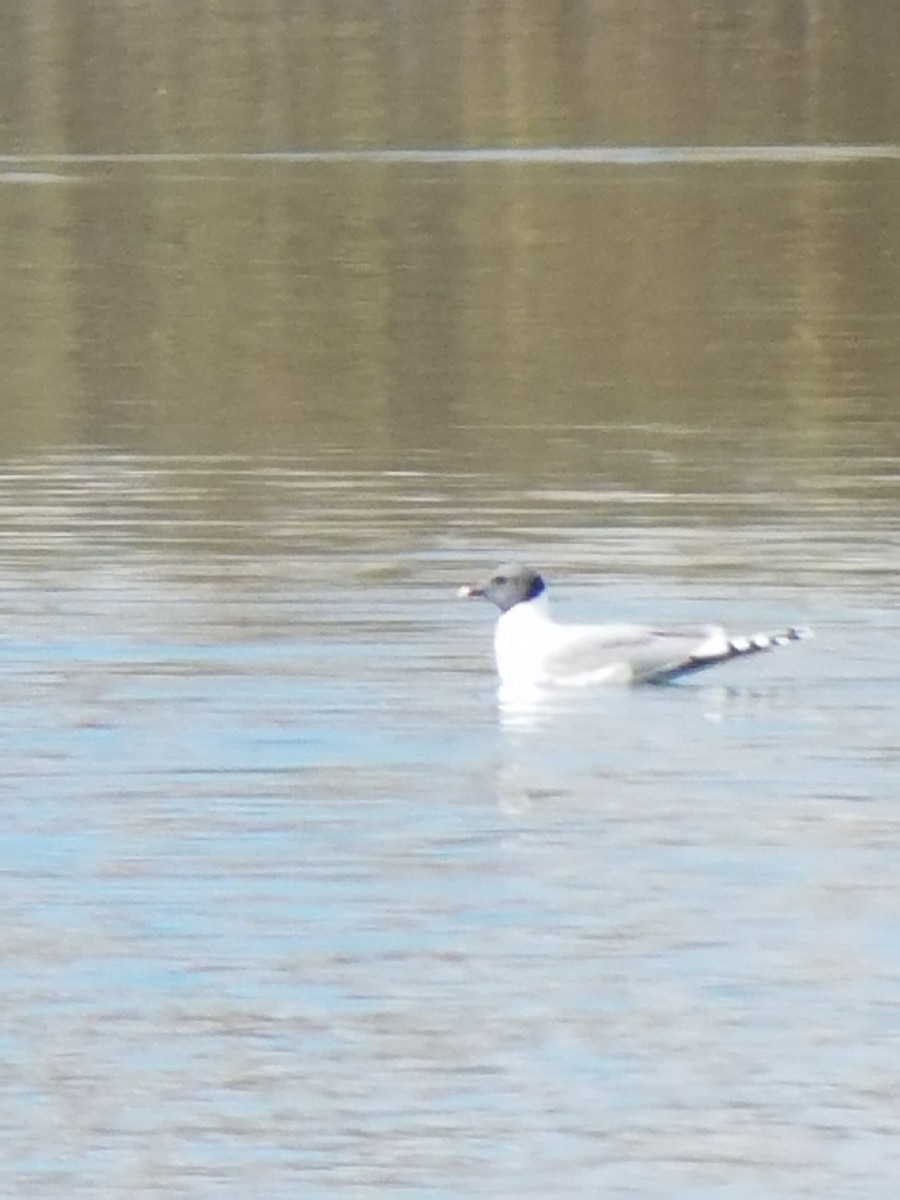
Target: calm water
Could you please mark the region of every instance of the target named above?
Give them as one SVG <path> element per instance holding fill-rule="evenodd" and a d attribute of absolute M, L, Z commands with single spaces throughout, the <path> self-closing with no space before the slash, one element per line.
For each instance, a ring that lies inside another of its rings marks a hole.
<path fill-rule="evenodd" d="M 897 1170 L 898 1003 L 897 577 L 890 560 L 897 496 L 896 467 L 877 432 L 844 468 L 848 502 L 791 493 L 598 492 L 562 474 L 530 492 L 478 471 L 441 472 L 424 461 L 391 471 L 363 468 L 358 457 L 181 459 L 78 453 L 9 462 L 4 475 L 2 703 L 5 1172 L 18 1194 L 312 1195 L 336 1191 L 441 1195 L 747 1195 L 886 1194 Z M 801 618 L 816 625 L 817 640 L 678 688 L 605 691 L 558 709 L 498 717 L 489 657 L 491 614 L 453 599 L 454 585 L 488 564 L 499 540 L 547 564 L 568 615 L 726 617 L 749 628 Z M 591 437 L 628 442 L 634 430 L 602 430 Z M 768 465 L 779 476 L 795 469 L 791 456 Z"/>
<path fill-rule="evenodd" d="M 0 912 L 0 1193 L 18 1197 L 633 1197 L 637 1200 L 889 1199 L 900 1176 L 900 929 L 900 677 L 900 222 L 898 11 L 893 4 L 686 5 L 677 21 L 668 2 L 427 6 L 284 3 L 154 8 L 89 0 L 69 16 L 51 6 L 1 15 L 0 340 L 5 370 L 0 415 Z M 542 567 L 570 619 L 726 622 L 739 632 L 807 623 L 816 639 L 667 688 L 602 690 L 515 712 L 498 710 L 491 657 L 492 612 L 454 598 L 456 587 L 512 554 Z"/>

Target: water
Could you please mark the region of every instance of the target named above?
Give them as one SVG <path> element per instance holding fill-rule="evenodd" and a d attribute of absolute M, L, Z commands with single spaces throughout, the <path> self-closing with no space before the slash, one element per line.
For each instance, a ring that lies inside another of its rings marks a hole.
<path fill-rule="evenodd" d="M 6 1169 L 19 1194 L 287 1195 L 355 1191 L 461 1194 L 813 1195 L 825 1188 L 875 1195 L 896 1169 L 897 849 L 896 574 L 881 552 L 892 531 L 895 479 L 879 460 L 844 480 L 870 497 L 858 521 L 836 505 L 775 492 L 750 497 L 738 531 L 679 524 L 679 495 L 612 496 L 619 521 L 597 530 L 591 518 L 603 496 L 560 477 L 529 497 L 495 477 L 423 466 L 367 471 L 349 454 L 326 467 L 291 457 L 177 460 L 79 452 L 8 464 L 3 482 L 6 637 L 0 657 L 4 870 Z M 454 585 L 489 563 L 500 513 L 506 540 L 546 564 L 566 616 L 731 617 L 739 628 L 812 619 L 818 639 L 675 688 L 601 691 L 522 713 L 498 713 L 490 660 L 490 612 L 453 598 Z M 720 507 L 721 495 L 692 495 L 693 514 Z M 228 515 L 237 494 L 247 519 Z"/>
<path fill-rule="evenodd" d="M 5 370 L 0 415 L 0 946 L 0 1192 L 18 1197 L 577 1196 L 678 1200 L 894 1196 L 899 1171 L 898 676 L 900 458 L 896 7 L 890 4 L 712 5 L 530 4 L 476 6 L 234 5 L 196 12 L 89 1 L 63 17 L 53 9 L 0 16 L 5 139 L 0 164 L 0 344 Z M 670 687 L 566 694 L 524 711 L 498 707 L 491 657 L 492 612 L 454 598 L 458 585 L 513 556 L 543 569 L 561 615 L 573 620 L 724 621 L 739 633 L 809 624 L 816 638 Z"/>

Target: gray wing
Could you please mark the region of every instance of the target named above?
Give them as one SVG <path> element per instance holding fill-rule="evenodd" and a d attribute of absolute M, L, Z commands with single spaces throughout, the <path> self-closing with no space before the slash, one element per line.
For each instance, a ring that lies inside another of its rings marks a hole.
<path fill-rule="evenodd" d="M 710 666 L 731 656 L 733 651 L 723 629 L 715 626 L 666 630 L 634 625 L 578 626 L 566 626 L 557 646 L 546 655 L 544 666 L 548 676 L 563 681 L 620 667 L 629 672 L 636 682 L 661 681 Z"/>

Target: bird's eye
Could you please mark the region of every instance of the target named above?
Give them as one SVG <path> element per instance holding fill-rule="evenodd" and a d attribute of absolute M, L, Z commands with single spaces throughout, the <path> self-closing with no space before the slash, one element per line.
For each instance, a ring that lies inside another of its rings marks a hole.
<path fill-rule="evenodd" d="M 504 586 L 507 582 L 507 577 L 502 575 L 498 575 L 492 580 L 493 584 Z"/>

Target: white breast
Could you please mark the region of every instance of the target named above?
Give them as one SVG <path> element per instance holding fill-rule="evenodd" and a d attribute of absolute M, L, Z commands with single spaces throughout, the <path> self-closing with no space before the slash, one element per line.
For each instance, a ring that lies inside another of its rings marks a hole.
<path fill-rule="evenodd" d="M 559 624 L 553 620 L 546 597 L 542 595 L 530 601 L 518 604 L 499 617 L 495 633 L 495 658 L 502 689 L 508 693 L 528 692 L 548 685 L 579 686 L 600 683 L 627 683 L 632 681 L 633 673 L 627 654 L 615 642 L 632 628 L 619 626 L 599 627 Z M 579 647 L 595 643 L 607 628 L 614 643 L 613 648 L 599 647 L 600 654 L 581 654 Z"/>
<path fill-rule="evenodd" d="M 533 600 L 516 605 L 498 618 L 495 631 L 495 651 L 497 671 L 504 688 L 524 688 L 536 686 L 540 682 L 543 661 L 552 650 L 557 627 L 550 617 L 546 601 L 542 596 Z"/>

